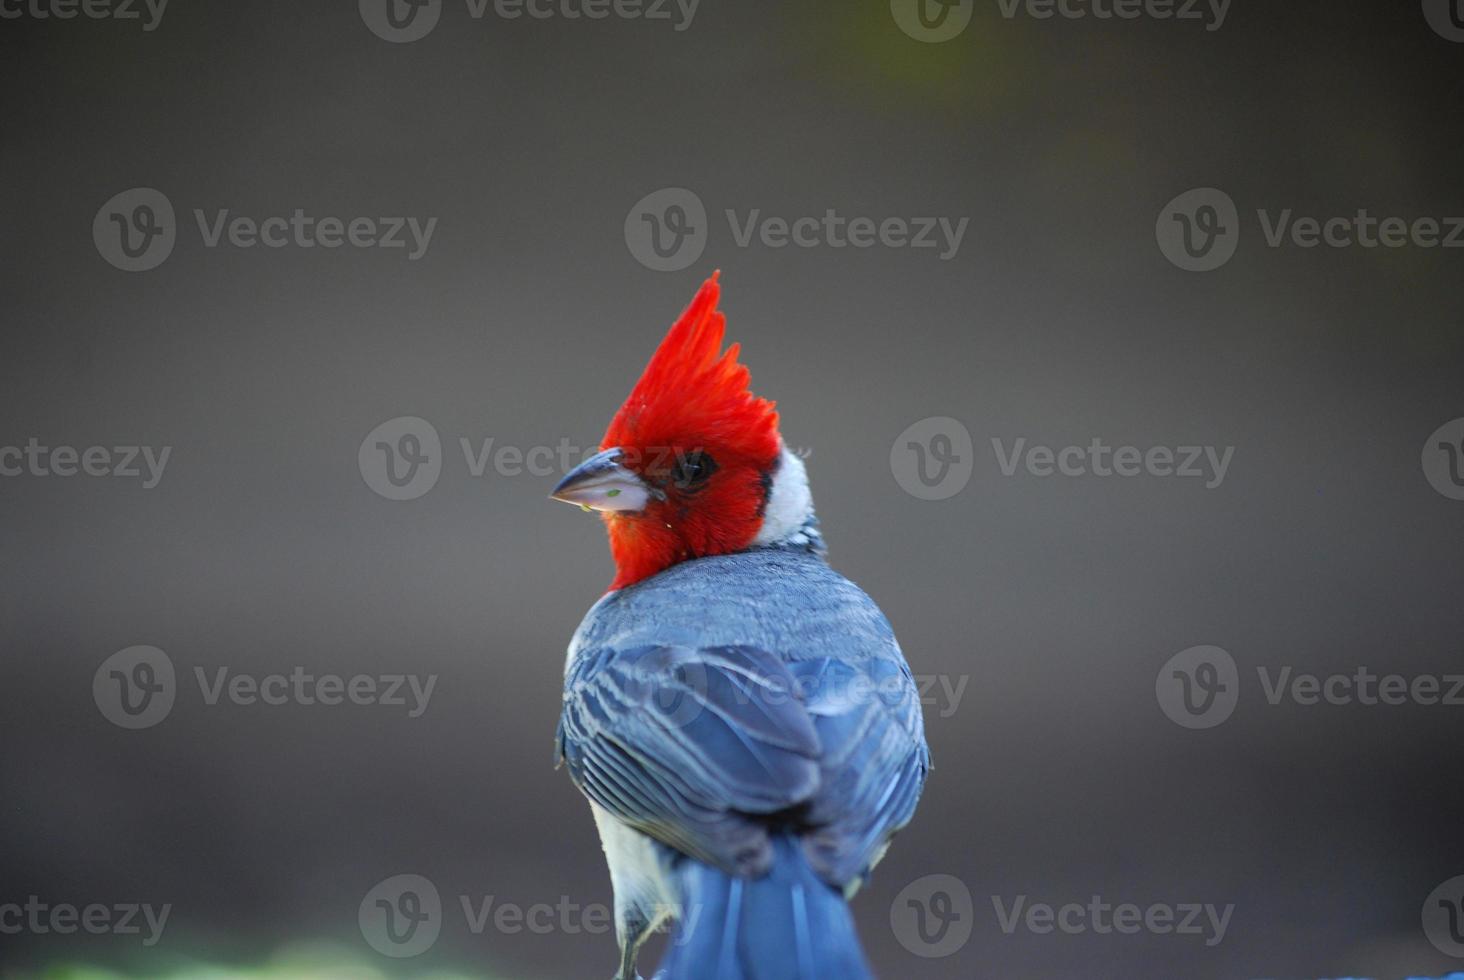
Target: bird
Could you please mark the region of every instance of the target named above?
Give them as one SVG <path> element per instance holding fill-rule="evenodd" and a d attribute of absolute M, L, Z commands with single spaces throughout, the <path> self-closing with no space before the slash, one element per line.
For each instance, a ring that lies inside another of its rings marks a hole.
<path fill-rule="evenodd" d="M 865 593 L 830 567 L 803 459 L 783 442 L 775 403 L 754 395 L 737 343 L 722 349 L 726 319 L 720 308 L 720 273 L 713 274 L 670 328 L 593 453 L 561 479 L 549 496 L 600 514 L 617 572 L 607 592 L 588 610 L 569 643 L 555 758 L 589 802 L 609 868 L 620 957 L 616 980 L 637 980 L 637 952 L 650 934 L 672 928 L 656 980 L 858 980 L 873 977 L 847 905 L 915 811 L 931 766 L 917 686 L 887 618 Z"/>

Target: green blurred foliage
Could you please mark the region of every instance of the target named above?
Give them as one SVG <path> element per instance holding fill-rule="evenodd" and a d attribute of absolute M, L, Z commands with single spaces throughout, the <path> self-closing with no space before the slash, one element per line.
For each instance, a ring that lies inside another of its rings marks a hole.
<path fill-rule="evenodd" d="M 391 964 L 380 958 L 331 945 L 311 945 L 286 949 L 257 966 L 217 965 L 202 963 L 184 963 L 158 967 L 141 973 L 117 971 L 90 966 L 70 964 L 53 966 L 37 974 L 20 974 L 14 980 L 497 980 L 487 975 L 438 970 L 413 969 L 409 964 Z"/>

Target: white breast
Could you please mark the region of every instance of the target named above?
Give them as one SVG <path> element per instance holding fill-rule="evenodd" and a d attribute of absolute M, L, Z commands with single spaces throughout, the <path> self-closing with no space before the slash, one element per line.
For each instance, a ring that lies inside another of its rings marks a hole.
<path fill-rule="evenodd" d="M 680 902 L 680 895 L 663 850 L 659 849 L 652 838 L 628 826 L 604 809 L 591 802 L 592 811 L 606 857 L 614 891 L 618 922 L 625 920 L 624 910 L 635 907 L 653 928 L 673 916 Z"/>

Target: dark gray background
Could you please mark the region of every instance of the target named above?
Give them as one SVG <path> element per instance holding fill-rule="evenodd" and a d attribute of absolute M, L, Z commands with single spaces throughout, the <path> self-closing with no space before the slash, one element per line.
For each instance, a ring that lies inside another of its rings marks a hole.
<path fill-rule="evenodd" d="M 967 33 L 944 45 L 919 45 L 896 29 L 886 3 L 703 2 L 689 31 L 641 21 L 471 21 L 457 2 L 427 39 L 391 46 L 367 31 L 352 3 L 172 2 L 157 32 L 118 22 L 0 20 L 0 294 L 0 444 L 174 446 L 162 485 L 95 479 L 0 478 L 0 900 L 173 902 L 166 940 L 147 955 L 123 937 L 0 936 L 0 963 L 16 968 L 81 959 L 152 971 L 185 956 L 254 962 L 289 942 L 326 937 L 363 951 L 355 907 L 374 882 L 405 871 L 427 875 L 443 890 L 517 902 L 608 902 L 610 889 L 585 803 L 550 760 L 565 642 L 612 574 L 599 522 L 544 499 L 553 478 L 467 475 L 456 439 L 592 446 L 670 321 L 713 267 L 758 391 L 779 401 L 788 442 L 804 447 L 834 563 L 883 605 L 917 672 L 971 676 L 959 711 L 927 720 L 936 767 L 918 817 L 855 906 L 872 960 L 885 978 L 1308 977 L 1447 972 L 1418 925 L 1424 896 L 1463 867 L 1460 708 L 1266 707 L 1255 667 L 1445 673 L 1461 663 L 1464 505 L 1433 492 L 1418 465 L 1425 437 L 1464 410 L 1459 251 L 1264 248 L 1255 208 L 1319 215 L 1462 215 L 1464 48 L 1432 33 L 1414 2 L 1236 2 L 1218 33 L 1192 23 L 1005 20 L 983 0 Z M 89 693 L 100 661 L 130 644 L 154 644 L 190 670 L 438 673 L 438 692 L 422 719 L 381 708 L 204 706 L 189 686 L 161 726 L 131 733 L 106 722 Z M 1229 478 L 1212 492 L 1191 481 L 1001 478 L 989 442 L 1106 443 L 1235 445 Z M 972 225 L 954 261 L 922 251 L 736 248 L 720 212 L 756 207 L 768 214 L 967 215 Z M 989 897 L 1235 904 L 1229 936 L 1216 948 L 1180 937 L 1002 935 Z M 240 213 L 438 216 L 430 253 L 203 248 L 192 208 Z M 471 935 L 459 924 L 402 975 L 438 968 L 522 978 L 609 976 L 615 947 L 610 935 Z M 440 483 L 422 499 L 396 504 L 371 493 L 356 470 L 357 445 L 378 422 L 410 413 L 433 421 L 449 453 Z M 1224 646 L 1240 664 L 1247 695 L 1224 727 L 1191 733 L 1159 712 L 1153 678 L 1170 655 L 1200 642 Z M 649 272 L 627 252 L 621 226 L 633 202 L 665 185 L 696 189 L 717 227 L 702 260 L 680 273 Z M 1166 201 L 1196 185 L 1226 189 L 1246 223 L 1238 255 L 1213 274 L 1182 273 L 1157 250 L 1153 224 Z M 157 270 L 127 275 L 101 261 L 89 230 L 102 202 L 134 185 L 164 190 L 183 224 L 174 254 Z M 977 901 L 973 939 L 950 959 L 916 959 L 891 934 L 889 904 L 904 884 L 932 872 L 959 875 Z M 932 414 L 960 418 L 976 438 L 976 476 L 943 503 L 909 497 L 890 475 L 890 444 L 907 425 Z"/>

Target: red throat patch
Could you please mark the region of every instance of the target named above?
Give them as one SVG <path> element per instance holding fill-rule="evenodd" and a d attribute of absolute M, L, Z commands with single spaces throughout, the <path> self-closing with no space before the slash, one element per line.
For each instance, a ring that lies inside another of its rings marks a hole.
<path fill-rule="evenodd" d="M 750 392 L 750 371 L 738 361 L 739 345 L 722 350 L 726 317 L 717 309 L 720 293 L 717 273 L 705 282 L 685 312 L 670 329 L 605 433 L 601 448 L 619 447 L 627 453 L 624 464 L 667 493 L 668 500 L 654 502 L 641 514 L 605 514 L 618 573 L 611 589 L 621 588 L 685 559 L 745 550 L 759 531 L 769 478 L 781 448 L 775 404 Z M 681 492 L 665 478 L 676 462 L 704 452 L 714 460 L 714 472 L 693 492 Z"/>

